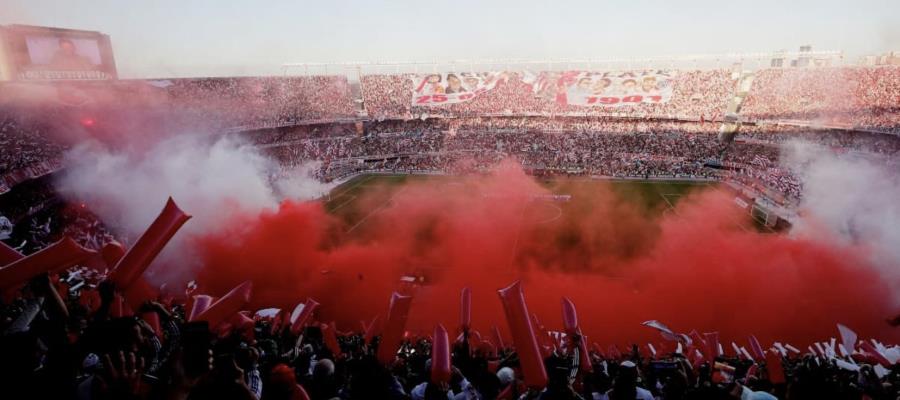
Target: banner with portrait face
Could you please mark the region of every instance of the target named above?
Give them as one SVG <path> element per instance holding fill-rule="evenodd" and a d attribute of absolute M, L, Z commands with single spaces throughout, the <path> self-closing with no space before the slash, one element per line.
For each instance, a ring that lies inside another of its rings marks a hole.
<path fill-rule="evenodd" d="M 411 77 L 413 89 L 411 102 L 413 106 L 437 106 L 445 104 L 453 104 L 465 102 L 473 99 L 479 95 L 493 89 L 500 80 L 505 78 L 505 74 L 498 72 L 466 73 L 451 73 L 417 74 Z"/>
<path fill-rule="evenodd" d="M 0 46 L 4 51 L 0 58 L 5 58 L 9 68 L 6 79 L 28 81 L 73 80 L 105 80 L 116 79 L 117 75 L 109 36 L 97 32 L 43 27 L 23 26 L 0 27 L 0 37 L 4 43 Z"/>
<path fill-rule="evenodd" d="M 677 72 L 669 70 L 643 70 L 637 71 L 597 72 L 585 71 L 546 71 L 535 74 L 526 74 L 526 82 L 531 84 L 533 92 L 537 97 L 564 105 L 572 105 L 594 107 L 623 107 L 646 103 L 657 104 L 668 102 L 672 95 L 672 82 Z"/>

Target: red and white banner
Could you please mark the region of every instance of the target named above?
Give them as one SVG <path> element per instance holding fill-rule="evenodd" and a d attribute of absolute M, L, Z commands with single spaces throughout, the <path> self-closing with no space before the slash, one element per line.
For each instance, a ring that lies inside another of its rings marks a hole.
<path fill-rule="evenodd" d="M 525 74 L 525 82 L 532 84 L 533 92 L 537 97 L 564 105 L 615 107 L 632 106 L 645 103 L 655 104 L 668 102 L 672 95 L 672 81 L 677 72 L 668 70 L 644 70 L 640 71 L 593 72 L 585 71 L 547 71 L 536 74 Z"/>
<path fill-rule="evenodd" d="M 505 79 L 505 74 L 498 72 L 466 73 L 454 73 L 419 74 L 411 77 L 413 89 L 411 102 L 413 106 L 436 106 L 444 104 L 454 104 L 469 101 L 483 93 L 493 89 L 499 80 Z"/>

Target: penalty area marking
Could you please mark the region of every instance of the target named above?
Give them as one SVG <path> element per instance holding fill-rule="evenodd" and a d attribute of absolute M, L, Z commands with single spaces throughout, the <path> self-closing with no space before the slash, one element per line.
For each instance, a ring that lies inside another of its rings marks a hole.
<path fill-rule="evenodd" d="M 556 214 L 552 217 L 543 220 L 539 220 L 534 223 L 538 224 L 547 224 L 559 220 L 562 216 L 563 211 L 561 207 L 555 204 L 549 203 L 542 203 L 545 205 L 551 207 L 556 210 Z"/>

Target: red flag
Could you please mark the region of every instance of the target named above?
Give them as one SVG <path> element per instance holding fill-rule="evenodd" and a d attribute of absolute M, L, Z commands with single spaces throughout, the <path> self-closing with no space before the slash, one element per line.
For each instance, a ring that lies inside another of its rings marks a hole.
<path fill-rule="evenodd" d="M 469 328 L 471 324 L 471 289 L 467 287 L 462 289 L 461 296 L 460 321 L 460 325 L 463 330 L 465 330 Z"/>
<path fill-rule="evenodd" d="M 676 341 L 680 339 L 679 334 L 677 334 L 665 325 L 660 322 L 656 320 L 649 320 L 642 323 L 642 325 L 655 329 L 660 332 L 661 335 L 664 339 L 669 340 Z"/>
<path fill-rule="evenodd" d="M 477 348 L 482 354 L 485 357 L 492 357 L 496 355 L 496 349 L 494 345 L 488 340 L 484 340 L 480 342 Z"/>
<path fill-rule="evenodd" d="M 120 290 L 124 290 L 136 280 L 142 274 L 163 248 L 180 228 L 191 217 L 180 210 L 171 198 L 169 198 L 163 210 L 156 219 L 135 243 L 133 247 L 122 257 L 108 277 Z"/>
<path fill-rule="evenodd" d="M 689 335 L 692 342 L 692 347 L 700 352 L 701 356 L 705 359 L 711 361 L 715 360 L 710 356 L 708 345 L 705 340 L 699 333 L 694 330 L 692 330 Z"/>
<path fill-rule="evenodd" d="M 505 343 L 501 334 L 498 327 L 494 325 L 493 327 L 492 325 L 492 331 L 495 343 L 498 349 L 498 350 L 505 349 L 506 347 Z"/>
<path fill-rule="evenodd" d="M 204 311 L 214 302 L 214 298 L 212 296 L 204 295 L 194 295 L 193 298 L 193 302 L 190 313 L 188 317 L 188 321 L 195 321 L 197 317 Z"/>
<path fill-rule="evenodd" d="M 699 348 L 705 346 L 705 340 L 696 330 L 692 330 L 688 335 L 691 340 L 690 344 L 694 347 L 698 347 Z"/>
<path fill-rule="evenodd" d="M 246 281 L 233 289 L 195 317 L 197 321 L 207 321 L 211 329 L 213 329 L 242 309 L 249 301 L 252 290 L 252 282 Z"/>
<path fill-rule="evenodd" d="M 745 375 L 744 383 L 746 384 L 749 380 L 751 377 L 755 377 L 757 370 L 758 369 L 757 364 L 752 364 L 748 369 Z"/>
<path fill-rule="evenodd" d="M 323 334 L 325 344 L 335 357 L 339 357 L 341 354 L 341 349 L 339 343 L 337 339 L 337 332 L 334 320 L 328 325 L 322 324 L 321 327 Z"/>
<path fill-rule="evenodd" d="M 301 303 L 296 306 L 291 315 L 291 333 L 295 335 L 299 334 L 305 326 L 314 311 L 318 306 L 320 304 L 311 298 L 308 298 L 305 303 Z"/>
<path fill-rule="evenodd" d="M 412 300 L 412 296 L 406 296 L 395 292 L 392 296 L 387 321 L 377 353 L 377 357 L 380 362 L 387 365 L 391 364 L 395 358 L 396 352 L 401 343 Z"/>
<path fill-rule="evenodd" d="M 247 315 L 245 311 L 235 313 L 230 322 L 234 329 L 240 333 L 244 337 L 252 340 L 255 336 L 254 327 L 255 329 L 255 321 Z"/>
<path fill-rule="evenodd" d="M 718 332 L 711 332 L 709 333 L 704 333 L 706 344 L 707 349 L 708 347 L 708 354 L 711 358 L 711 362 L 716 357 L 723 355 L 719 353 L 719 337 Z"/>
<path fill-rule="evenodd" d="M 748 339 L 750 344 L 753 357 L 757 360 L 761 360 L 765 358 L 765 354 L 762 347 L 759 342 L 754 335 L 750 335 Z"/>
<path fill-rule="evenodd" d="M 852 353 L 856 347 L 856 343 L 858 339 L 858 335 L 852 330 L 846 326 L 842 324 L 836 324 L 839 331 L 842 342 L 847 352 Z"/>
<path fill-rule="evenodd" d="M 452 370 L 450 357 L 449 338 L 446 330 L 442 325 L 438 325 L 434 330 L 433 336 L 431 374 L 431 382 L 436 383 L 449 383 Z"/>
<path fill-rule="evenodd" d="M 370 344 L 376 333 L 376 329 L 378 329 L 379 318 L 380 317 L 376 315 L 373 319 L 371 323 L 365 328 L 364 333 L 364 342 Z"/>
<path fill-rule="evenodd" d="M 541 355 L 534 329 L 531 323 L 520 282 L 517 281 L 511 285 L 498 291 L 500 297 L 503 304 L 508 324 L 513 337 L 513 343 L 518 353 L 526 385 L 534 389 L 541 389 L 545 387 L 548 379 Z"/>
<path fill-rule="evenodd" d="M 163 334 L 160 321 L 159 316 L 156 312 L 143 312 L 140 316 L 153 330 L 157 337 L 161 340 L 163 339 Z"/>
<path fill-rule="evenodd" d="M 860 347 L 862 350 L 879 364 L 886 368 L 890 368 L 893 364 L 877 349 L 868 341 L 864 340 L 860 343 Z"/>
<path fill-rule="evenodd" d="M 768 373 L 769 379 L 773 384 L 785 383 L 786 381 L 782 363 L 781 356 L 771 351 L 765 353 L 766 369 Z"/>
<path fill-rule="evenodd" d="M 592 342 L 591 349 L 598 355 L 602 358 L 606 358 L 606 354 L 603 352 L 598 343 L 594 342 Z"/>

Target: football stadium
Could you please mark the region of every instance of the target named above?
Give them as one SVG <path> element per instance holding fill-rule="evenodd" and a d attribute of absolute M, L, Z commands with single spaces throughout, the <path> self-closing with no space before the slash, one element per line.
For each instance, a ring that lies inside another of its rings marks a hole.
<path fill-rule="evenodd" d="M 120 16 L 43 14 L 37 3 L 13 2 L 11 17 L 0 18 L 0 379 L 2 399 L 896 399 L 900 394 L 900 55 L 895 35 L 872 48 L 819 50 L 811 45 L 761 52 L 736 42 L 727 52 L 659 56 L 602 47 L 609 57 L 558 58 L 532 45 L 521 57 L 456 59 L 470 55 L 437 33 L 421 36 L 447 46 L 446 57 L 423 61 L 314 61 L 327 46 L 337 60 L 358 60 L 388 41 L 411 60 L 435 54 L 383 38 L 412 31 L 385 23 L 371 46 L 342 40 L 344 33 L 307 45 L 308 54 L 273 49 L 279 61 L 264 65 L 252 46 L 277 48 L 283 37 L 262 21 L 263 8 L 186 9 L 150 43 L 140 31 L 162 6 L 116 5 L 133 14 L 135 27 L 123 25 Z M 323 15 L 297 17 L 309 24 L 344 21 L 326 13 L 341 11 L 359 40 L 371 32 L 367 19 L 325 2 L 303 9 Z M 823 44 L 853 46 L 854 41 L 828 41 L 815 23 L 778 29 Z M 187 49 L 222 34 L 236 35 L 203 51 Z M 251 39 L 219 26 L 240 19 Z M 896 18 L 897 6 L 866 4 Z M 178 36 L 179 23 L 201 36 Z M 548 41 L 563 32 L 534 33 Z M 201 60 L 188 69 L 177 60 Z M 204 19 L 186 23 L 194 11 Z"/>

